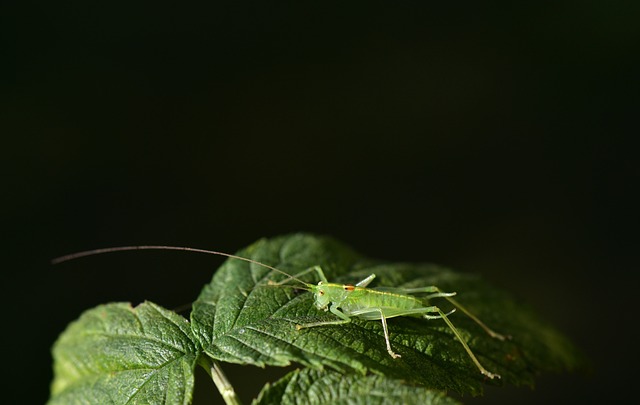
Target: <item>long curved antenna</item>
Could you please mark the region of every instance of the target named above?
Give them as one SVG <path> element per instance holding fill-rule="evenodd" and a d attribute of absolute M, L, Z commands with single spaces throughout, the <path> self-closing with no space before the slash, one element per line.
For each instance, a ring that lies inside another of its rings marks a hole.
<path fill-rule="evenodd" d="M 308 287 L 311 285 L 281 270 L 255 260 L 227 253 L 210 250 L 196 248 L 158 245 L 141 245 L 139 246 L 128 246 L 104 248 L 89 250 L 66 255 L 54 259 L 50 262 L 54 265 L 84 257 L 101 254 L 126 251 L 143 250 L 166 250 L 183 251 L 217 255 L 244 261 L 261 266 L 284 275 Z"/>

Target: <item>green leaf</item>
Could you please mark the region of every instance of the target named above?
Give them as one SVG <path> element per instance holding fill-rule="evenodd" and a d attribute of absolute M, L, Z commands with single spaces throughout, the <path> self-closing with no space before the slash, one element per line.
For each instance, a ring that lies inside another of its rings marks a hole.
<path fill-rule="evenodd" d="M 99 306 L 85 312 L 63 332 L 53 347 L 54 367 L 54 380 L 52 384 L 50 404 L 149 404 L 153 403 L 176 404 L 187 404 L 191 402 L 194 377 L 194 370 L 199 349 L 193 337 L 188 321 L 175 313 L 150 302 L 146 302 L 134 308 L 129 303 L 113 303 Z"/>
<path fill-rule="evenodd" d="M 279 404 L 285 405 L 294 404 L 307 404 L 318 405 L 322 404 L 377 405 L 393 404 L 418 405 L 454 405 L 459 403 L 442 392 L 415 386 L 408 385 L 402 381 L 390 379 L 379 375 L 364 375 L 352 374 L 345 375 L 332 371 L 321 371 L 309 369 L 293 371 L 272 385 L 267 384 L 253 403 L 254 405 Z"/>
<path fill-rule="evenodd" d="M 542 371 L 571 369 L 580 365 L 580 358 L 567 340 L 525 307 L 515 302 L 509 295 L 494 288 L 473 275 L 457 273 L 441 267 L 426 264 L 391 264 L 367 259 L 333 239 L 303 234 L 297 234 L 258 242 L 237 254 L 294 274 L 315 265 L 321 265 L 329 281 L 354 283 L 374 272 L 378 278 L 369 286 L 414 287 L 436 285 L 446 291 L 458 291 L 457 300 L 497 332 L 513 336 L 512 340 L 502 341 L 492 338 L 460 311 L 450 317 L 482 364 L 489 370 L 503 376 L 502 380 L 485 380 L 442 319 L 428 320 L 406 317 L 388 319 L 391 343 L 394 350 L 403 356 L 393 360 L 386 351 L 381 322 L 354 318 L 350 324 L 296 330 L 295 325 L 335 319 L 335 315 L 315 309 L 312 294 L 289 288 L 277 288 L 267 283 L 286 278 L 262 266 L 235 259 L 227 260 L 203 290 L 194 305 L 192 315 L 192 327 L 206 354 L 217 360 L 243 364 L 284 366 L 294 362 L 317 368 L 328 366 L 339 371 L 365 373 L 369 371 L 390 377 L 419 383 L 431 388 L 477 394 L 481 392 L 483 383 L 500 384 L 504 381 L 516 384 L 532 384 L 535 375 Z M 452 307 L 441 297 L 431 301 L 446 310 Z M 303 276 L 307 282 L 316 282 L 312 273 Z"/>

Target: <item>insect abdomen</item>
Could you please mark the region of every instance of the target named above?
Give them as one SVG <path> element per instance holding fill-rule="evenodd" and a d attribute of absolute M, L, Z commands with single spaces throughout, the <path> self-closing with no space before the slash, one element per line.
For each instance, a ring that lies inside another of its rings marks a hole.
<path fill-rule="evenodd" d="M 361 291 L 354 292 L 358 296 L 352 300 L 348 298 L 345 301 L 341 306 L 346 311 L 350 311 L 366 308 L 382 308 L 405 309 L 411 309 L 423 306 L 422 302 L 418 299 L 412 296 L 379 291 L 368 289 L 361 289 Z M 360 295 L 356 293 L 361 292 Z"/>

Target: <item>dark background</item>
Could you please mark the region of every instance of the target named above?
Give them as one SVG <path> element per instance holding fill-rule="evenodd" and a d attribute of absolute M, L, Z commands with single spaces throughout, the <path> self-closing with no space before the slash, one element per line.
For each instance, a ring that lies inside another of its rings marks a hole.
<path fill-rule="evenodd" d="M 322 2 L 302 5 L 292 2 L 255 4 L 175 5 L 75 1 L 5 4 L 0 15 L 2 44 L 0 116 L 2 139 L 2 229 L 3 233 L 4 369 L 16 379 L 9 389 L 10 403 L 43 403 L 51 377 L 50 346 L 65 326 L 85 309 L 104 302 L 152 300 L 170 309 L 192 301 L 222 259 L 174 252 L 138 252 L 98 256 L 51 267 L 50 258 L 91 248 L 137 244 L 173 244 L 232 252 L 260 238 L 301 230 L 333 235 L 372 257 L 389 260 L 430 261 L 480 275 L 529 303 L 574 340 L 592 361 L 592 374 L 544 375 L 534 392 L 526 388 L 489 389 L 484 399 L 463 399 L 473 403 L 539 403 L 631 400 L 632 370 L 637 369 L 634 295 L 639 166 L 631 141 L 638 105 L 638 10 L 616 2 L 557 2 L 486 7 L 434 2 Z M 255 395 L 262 381 L 247 389 L 243 385 L 251 378 L 274 379 L 266 372 L 251 368 L 258 377 L 247 377 L 247 368 L 228 367 L 232 379 L 246 398 Z M 198 379 L 198 394 L 214 389 L 206 379 Z"/>

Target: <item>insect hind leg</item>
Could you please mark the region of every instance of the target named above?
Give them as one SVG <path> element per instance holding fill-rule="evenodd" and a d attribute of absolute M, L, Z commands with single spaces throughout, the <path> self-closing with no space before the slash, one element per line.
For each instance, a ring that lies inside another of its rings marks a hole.
<path fill-rule="evenodd" d="M 395 289 L 399 292 L 404 293 L 432 293 L 425 297 L 428 299 L 437 298 L 444 298 L 479 325 L 488 335 L 502 341 L 512 338 L 510 336 L 501 334 L 494 331 L 490 328 L 476 316 L 463 306 L 456 300 L 452 298 L 457 293 L 448 293 L 441 290 L 435 286 L 427 286 L 427 287 Z M 438 319 L 440 316 L 436 316 Z M 451 314 L 449 313 L 445 315 Z"/>
<path fill-rule="evenodd" d="M 422 317 L 425 319 L 431 320 L 434 319 L 440 319 L 443 317 L 440 314 L 436 315 L 423 314 Z M 446 313 L 444 314 L 447 316 L 448 316 L 454 313 L 456 310 L 454 307 L 453 309 Z M 436 311 L 438 311 L 438 308 L 436 307 L 430 307 L 432 308 L 436 308 Z"/>
<path fill-rule="evenodd" d="M 501 376 L 495 373 L 493 373 L 485 369 L 473 353 L 467 344 L 463 339 L 461 335 L 457 329 L 453 324 L 448 318 L 446 314 L 439 309 L 437 309 L 441 317 L 446 323 L 462 345 L 469 356 L 474 363 L 482 374 L 492 379 L 497 378 L 501 378 Z"/>
<path fill-rule="evenodd" d="M 499 340 L 503 341 L 506 339 L 510 339 L 511 337 L 507 335 L 503 335 L 498 333 L 494 331 L 485 324 L 477 317 L 458 302 L 449 296 L 442 296 L 457 308 L 459 309 L 475 322 L 490 336 Z"/>

